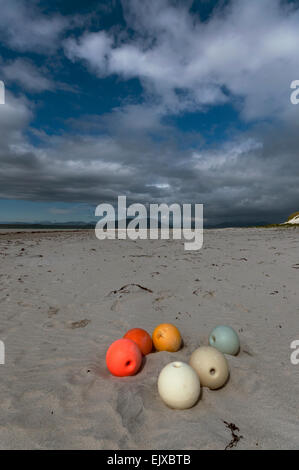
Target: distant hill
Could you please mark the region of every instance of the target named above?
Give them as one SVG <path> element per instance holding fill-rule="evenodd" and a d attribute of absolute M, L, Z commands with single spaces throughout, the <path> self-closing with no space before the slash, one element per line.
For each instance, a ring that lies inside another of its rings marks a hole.
<path fill-rule="evenodd" d="M 81 222 L 83 221 L 71 221 L 62 223 L 46 221 L 31 223 L 19 222 L 6 222 L 0 223 L 0 229 L 29 230 L 63 230 L 67 229 L 80 230 L 94 229 L 96 225 L 97 221 Z M 236 222 L 229 221 L 219 224 L 204 224 L 204 229 L 231 228 L 261 226 L 265 225 L 265 222 L 260 221 L 255 223 L 243 222 L 236 223 Z M 150 228 L 151 223 L 151 219 L 147 217 L 146 224 L 147 228 Z M 129 223 L 135 217 L 128 217 L 126 220 L 126 227 Z M 120 221 L 116 220 L 115 226 L 117 230 Z M 169 228 L 173 228 L 172 220 L 170 218 Z M 161 228 L 161 224 L 160 219 L 158 223 L 158 228 Z M 194 229 L 194 222 L 191 222 L 191 228 Z"/>
<path fill-rule="evenodd" d="M 41 223 L 21 223 L 15 222 L 17 223 L 0 223 L 0 229 L 17 229 L 24 230 L 24 229 L 28 230 L 30 229 L 35 230 L 56 229 L 60 230 L 65 229 L 93 229 L 95 226 L 95 222 L 86 223 L 80 222 L 53 223 L 49 222 Z"/>

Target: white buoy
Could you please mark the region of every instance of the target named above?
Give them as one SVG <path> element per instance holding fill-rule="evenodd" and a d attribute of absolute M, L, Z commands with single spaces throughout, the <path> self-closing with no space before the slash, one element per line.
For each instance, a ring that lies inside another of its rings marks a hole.
<path fill-rule="evenodd" d="M 165 404 L 172 408 L 179 409 L 186 409 L 192 407 L 198 400 L 200 393 L 200 380 L 197 374 L 192 367 L 185 363 L 177 361 L 170 363 L 164 367 L 160 373 L 158 380 L 158 390 L 161 398 Z"/>
<path fill-rule="evenodd" d="M 195 350 L 192 354 L 190 360 L 190 364 L 192 368 L 196 371 L 199 376 L 201 385 L 207 387 L 211 389 L 217 389 L 223 386 L 226 382 L 229 376 L 229 369 L 227 361 L 224 355 L 219 351 L 213 347 L 207 346 L 202 346 Z"/>

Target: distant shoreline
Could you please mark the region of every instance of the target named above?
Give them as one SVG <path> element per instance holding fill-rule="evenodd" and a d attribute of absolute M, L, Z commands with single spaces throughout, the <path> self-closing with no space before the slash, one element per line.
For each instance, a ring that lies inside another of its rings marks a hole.
<path fill-rule="evenodd" d="M 66 223 L 56 224 L 44 224 L 32 223 L 34 224 L 26 223 L 13 223 L 9 224 L 7 223 L 1 224 L 0 222 L 0 233 L 4 231 L 9 232 L 24 231 L 28 232 L 29 231 L 70 231 L 94 230 L 96 227 L 96 223 L 78 224 L 71 224 Z M 251 228 L 262 227 L 260 228 L 280 227 L 295 226 L 292 224 L 276 224 L 268 224 L 264 222 L 252 223 L 253 224 L 240 223 L 239 225 L 232 223 L 232 222 L 225 223 L 216 225 L 205 225 L 204 228 L 205 230 L 210 229 L 216 229 L 239 228 Z M 174 228 L 170 226 L 170 231 Z M 116 222 L 116 230 L 118 228 Z M 192 226 L 191 229 L 195 229 Z M 147 228 L 150 229 L 149 225 Z"/>
<path fill-rule="evenodd" d="M 24 228 L 20 227 L 16 228 L 4 228 L 0 224 L 0 238 L 10 235 L 15 237 L 22 236 L 22 235 L 27 236 L 31 234 L 35 236 L 38 235 L 44 236 L 42 235 L 54 236 L 61 235 L 69 233 L 83 233 L 94 232 L 94 227 L 90 228 L 82 227 L 78 228 L 72 227 L 63 228 L 59 227 L 59 228 L 54 227 L 48 228 Z M 204 231 L 211 231 L 215 230 L 220 231 L 234 230 L 259 229 L 278 229 L 282 230 L 293 229 L 298 229 L 299 225 L 285 224 L 275 224 L 271 225 L 259 226 L 221 227 L 204 227 Z M 115 229 L 117 240 L 117 234 L 118 230 Z M 170 229 L 170 234 L 172 233 L 172 229 Z"/>
<path fill-rule="evenodd" d="M 0 222 L 0 230 L 8 229 L 19 230 L 55 230 L 62 230 L 60 229 L 67 230 L 90 229 L 94 229 L 96 224 L 73 224 L 75 225 L 67 224 L 37 224 L 39 223 L 33 224 L 20 223 L 2 224 Z"/>

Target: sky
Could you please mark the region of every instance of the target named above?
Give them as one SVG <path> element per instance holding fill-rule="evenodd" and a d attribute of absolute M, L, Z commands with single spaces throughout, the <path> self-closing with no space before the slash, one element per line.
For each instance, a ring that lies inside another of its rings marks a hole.
<path fill-rule="evenodd" d="M 116 204 L 118 195 L 127 195 L 128 203 L 203 203 L 205 223 L 272 223 L 285 221 L 289 214 L 299 210 L 299 107 L 291 103 L 291 81 L 299 79 L 299 2 L 272 0 L 200 0 L 148 0 L 74 1 L 0 0 L 0 79 L 5 83 L 5 104 L 0 104 L 0 222 L 77 221 L 93 221 L 95 207 L 102 202 Z"/>

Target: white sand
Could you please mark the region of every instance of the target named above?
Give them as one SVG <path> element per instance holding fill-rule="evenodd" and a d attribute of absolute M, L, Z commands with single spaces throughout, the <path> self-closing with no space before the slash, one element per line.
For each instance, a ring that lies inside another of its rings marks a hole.
<path fill-rule="evenodd" d="M 205 231 L 203 249 L 197 252 L 184 251 L 182 241 L 98 241 L 92 232 L 36 233 L 0 235 L 0 338 L 6 345 L 6 365 L 0 365 L 0 394 L 1 398 L 0 447 L 4 449 L 104 449 L 224 449 L 231 440 L 231 433 L 222 421 L 235 423 L 243 437 L 236 445 L 237 449 L 299 448 L 299 367 L 290 363 L 290 342 L 299 338 L 299 268 L 299 229 L 227 229 Z M 242 349 L 237 357 L 228 356 L 231 372 L 230 382 L 220 391 L 203 390 L 199 403 L 191 410 L 175 411 L 166 407 L 159 398 L 156 385 L 158 374 L 164 365 L 175 359 L 188 361 L 191 352 L 200 344 L 206 344 L 209 332 L 216 324 L 229 324 L 239 331 Z M 181 331 L 185 344 L 182 350 L 174 354 L 163 352 L 149 355 L 141 372 L 134 377 L 120 379 L 110 376 L 105 365 L 105 352 L 110 343 L 121 336 L 131 327 L 142 327 L 151 332 L 159 322 L 174 322 Z M 149 289 L 152 293 L 131 285 L 122 292 L 111 292 L 131 283 L 137 283 Z"/>

